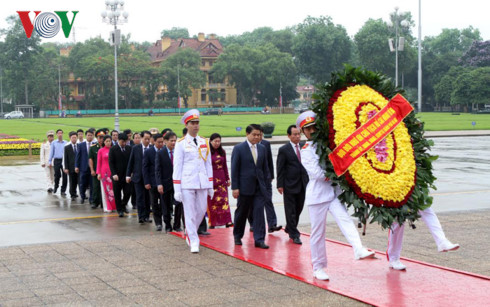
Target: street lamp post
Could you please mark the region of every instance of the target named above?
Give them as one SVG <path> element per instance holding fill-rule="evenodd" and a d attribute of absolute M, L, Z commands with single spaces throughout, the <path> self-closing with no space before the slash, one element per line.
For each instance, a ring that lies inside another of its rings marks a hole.
<path fill-rule="evenodd" d="M 124 11 L 124 0 L 105 0 L 106 10 L 101 13 L 102 18 L 105 23 L 112 25 L 114 25 L 114 30 L 111 34 L 111 42 L 114 46 L 114 70 L 115 92 L 115 130 L 119 132 L 119 123 L 118 100 L 118 89 L 117 66 L 117 47 L 120 43 L 120 30 L 117 29 L 117 25 L 120 25 L 127 22 L 128 16 L 128 12 Z"/>
<path fill-rule="evenodd" d="M 404 27 L 408 26 L 409 24 L 407 20 L 399 20 L 400 16 L 398 14 L 398 7 L 395 7 L 394 25 L 395 29 L 395 38 L 394 47 L 393 44 L 393 39 L 389 39 L 389 43 L 390 49 L 391 52 L 395 51 L 395 86 L 398 87 L 398 51 L 403 51 L 404 49 L 404 37 L 399 37 L 399 27 L 400 25 Z"/>

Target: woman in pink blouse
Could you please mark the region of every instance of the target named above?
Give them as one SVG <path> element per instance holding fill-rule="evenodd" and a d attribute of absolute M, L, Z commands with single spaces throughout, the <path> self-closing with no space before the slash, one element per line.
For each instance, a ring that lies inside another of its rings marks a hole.
<path fill-rule="evenodd" d="M 102 200 L 104 212 L 110 212 L 116 209 L 115 200 L 114 196 L 111 175 L 111 172 L 109 166 L 109 151 L 112 146 L 112 140 L 110 135 L 106 135 L 104 138 L 104 148 L 99 149 L 97 159 L 97 176 L 100 181 L 101 185 L 101 189 L 103 201 Z"/>
<path fill-rule="evenodd" d="M 226 154 L 221 145 L 221 136 L 217 133 L 213 133 L 210 138 L 212 164 L 213 168 L 213 178 L 214 196 L 212 200 L 208 197 L 208 210 L 207 210 L 209 221 L 210 229 L 212 229 L 216 226 L 224 226 L 228 227 L 233 226 L 229 205 L 228 188 L 230 185 L 230 179 L 226 161 Z"/>

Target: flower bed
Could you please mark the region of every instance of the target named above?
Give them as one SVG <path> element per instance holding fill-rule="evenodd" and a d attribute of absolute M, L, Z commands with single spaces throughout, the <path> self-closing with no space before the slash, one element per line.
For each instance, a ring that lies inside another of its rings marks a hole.
<path fill-rule="evenodd" d="M 39 142 L 22 138 L 12 135 L 4 134 L 0 134 L 0 156 L 29 155 L 29 146 L 32 150 L 32 154 L 39 154 L 40 149 L 41 145 Z"/>

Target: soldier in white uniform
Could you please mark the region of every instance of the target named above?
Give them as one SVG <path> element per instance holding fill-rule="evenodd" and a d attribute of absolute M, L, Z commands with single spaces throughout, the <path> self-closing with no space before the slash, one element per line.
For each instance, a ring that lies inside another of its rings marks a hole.
<path fill-rule="evenodd" d="M 213 173 L 210 149 L 208 140 L 198 136 L 199 128 L 199 110 L 193 109 L 186 112 L 181 120 L 188 130 L 188 134 L 177 142 L 175 149 L 174 160 L 173 181 L 175 194 L 174 195 L 175 200 L 183 203 L 185 219 L 186 235 L 186 239 L 192 253 L 198 253 L 200 240 L 197 233 L 199 225 L 203 219 L 207 208 L 207 196 L 209 195 L 212 199 L 214 194 L 213 183 Z"/>
<path fill-rule="evenodd" d="M 446 237 L 438 218 L 432 208 L 428 207 L 418 212 L 421 216 L 421 218 L 428 228 L 432 235 L 436 243 L 439 252 L 444 252 L 457 250 L 459 248 L 459 244 L 452 244 Z M 393 223 L 389 232 L 389 238 L 387 252 L 387 256 L 389 263 L 389 267 L 398 270 L 405 270 L 406 266 L 400 262 L 400 256 L 402 248 L 404 231 L 404 224 L 400 226 L 397 222 Z"/>
<path fill-rule="evenodd" d="M 53 167 L 49 167 L 49 160 L 51 143 L 53 142 L 54 138 L 54 132 L 53 130 L 49 130 L 46 135 L 47 137 L 47 141 L 41 145 L 40 154 L 40 158 L 41 166 L 44 168 L 46 176 L 46 184 L 48 194 L 53 192 L 54 184 L 54 169 Z"/>
<path fill-rule="evenodd" d="M 354 249 L 354 259 L 364 259 L 370 257 L 374 257 L 374 252 L 370 251 L 363 247 L 357 230 L 345 207 L 340 202 L 337 197 L 341 192 L 340 188 L 332 186 L 328 178 L 325 177 L 325 170 L 319 165 L 319 157 L 316 152 L 317 146 L 311 139 L 312 134 L 316 131 L 315 123 L 316 115 L 313 111 L 306 111 L 298 117 L 296 124 L 299 129 L 303 131 L 308 140 L 301 150 L 302 163 L 308 173 L 309 179 L 306 189 L 305 205 L 308 206 L 311 225 L 310 247 L 313 270 L 313 276 L 318 279 L 323 280 L 328 280 L 329 278 L 325 271 L 327 264 L 327 260 L 325 240 L 326 217 L 328 212 L 332 214 L 343 234 Z"/>

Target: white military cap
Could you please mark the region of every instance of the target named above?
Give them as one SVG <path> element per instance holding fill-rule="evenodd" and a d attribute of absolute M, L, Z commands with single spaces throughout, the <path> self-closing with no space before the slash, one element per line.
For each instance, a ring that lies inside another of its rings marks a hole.
<path fill-rule="evenodd" d="M 296 122 L 296 126 L 301 130 L 303 128 L 314 125 L 315 123 L 316 118 L 316 114 L 313 111 L 309 110 L 304 112 L 299 115 Z"/>
<path fill-rule="evenodd" d="M 55 132 L 54 134 L 54 130 L 49 130 L 48 132 L 47 130 L 46 136 L 50 136 L 48 135 L 54 136 Z"/>
<path fill-rule="evenodd" d="M 185 125 L 189 122 L 192 121 L 199 121 L 200 114 L 198 110 L 196 109 L 191 109 L 186 112 L 181 119 L 181 123 Z"/>

